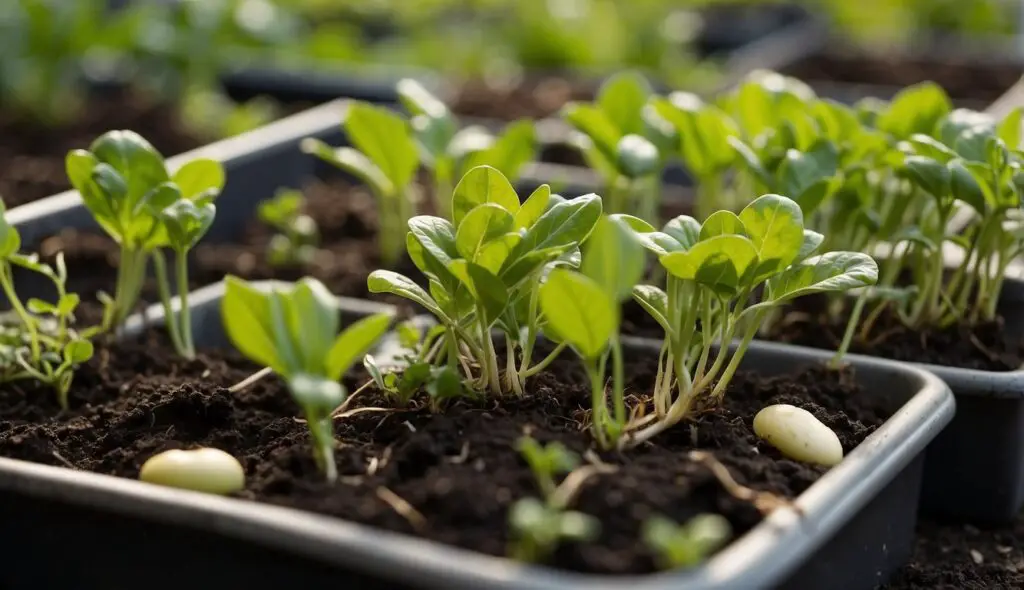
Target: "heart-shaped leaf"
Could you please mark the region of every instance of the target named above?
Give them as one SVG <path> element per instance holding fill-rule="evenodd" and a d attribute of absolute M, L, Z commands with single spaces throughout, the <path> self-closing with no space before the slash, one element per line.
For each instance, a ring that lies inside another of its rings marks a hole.
<path fill-rule="evenodd" d="M 804 243 L 803 215 L 799 206 L 792 200 L 779 195 L 768 194 L 760 197 L 749 204 L 741 211 L 739 218 L 756 250 L 758 262 L 752 281 L 757 283 L 789 266 L 797 257 Z"/>
<path fill-rule="evenodd" d="M 614 302 L 597 282 L 579 273 L 563 269 L 553 269 L 540 288 L 539 301 L 547 322 L 547 328 L 558 340 L 566 342 L 573 346 L 582 357 L 594 360 L 601 355 L 618 330 L 618 311 Z"/>
<path fill-rule="evenodd" d="M 453 220 L 456 226 L 460 225 L 463 218 L 473 209 L 479 205 L 486 203 L 493 203 L 503 208 L 513 215 L 517 213 L 520 207 L 519 199 L 513 187 L 502 173 L 490 166 L 479 166 L 466 173 L 457 185 L 453 195 L 452 208 Z"/>

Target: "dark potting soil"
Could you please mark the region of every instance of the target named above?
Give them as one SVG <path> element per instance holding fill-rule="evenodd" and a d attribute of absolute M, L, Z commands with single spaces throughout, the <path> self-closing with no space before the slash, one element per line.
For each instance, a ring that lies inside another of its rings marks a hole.
<path fill-rule="evenodd" d="M 917 362 L 988 371 L 1013 371 L 1024 365 L 1024 342 L 1015 342 L 1007 337 L 1001 321 L 989 322 L 974 326 L 961 325 L 923 330 L 913 330 L 902 324 L 894 312 L 887 311 L 882 313 L 865 340 L 855 336 L 848 351 L 907 362 Z M 834 319 L 816 310 L 817 298 L 807 298 L 797 302 L 786 316 L 773 329 L 769 337 L 773 340 L 831 350 L 838 349 L 846 328 L 846 317 Z"/>
<path fill-rule="evenodd" d="M 452 110 L 460 115 L 508 120 L 527 118 L 538 119 L 556 115 L 563 105 L 572 100 L 591 100 L 596 90 L 596 85 L 569 80 L 558 76 L 534 76 L 526 78 L 519 83 L 503 87 L 490 85 L 479 79 L 468 80 L 460 86 L 452 103 Z"/>
<path fill-rule="evenodd" d="M 944 525 L 926 521 L 919 522 L 915 547 L 911 561 L 899 571 L 884 589 L 891 590 L 1004 590 L 1024 588 L 1024 517 L 1018 517 L 1012 525 L 992 530 L 980 530 L 969 525 Z"/>
<path fill-rule="evenodd" d="M 233 353 L 207 352 L 192 362 L 175 358 L 164 338 L 153 332 L 134 342 L 103 348 L 76 375 L 69 413 L 59 414 L 50 391 L 21 384 L 0 389 L 0 455 L 135 479 L 144 460 L 165 449 L 211 446 L 230 452 L 244 464 L 248 479 L 241 498 L 313 511 L 495 555 L 507 553 L 507 511 L 517 499 L 537 495 L 534 479 L 513 445 L 526 432 L 541 442 L 559 441 L 581 455 L 591 447 L 585 426 L 589 392 L 578 360 L 566 354 L 528 384 L 526 397 L 456 402 L 434 415 L 417 400 L 411 408 L 368 411 L 336 420 L 338 483 L 324 484 L 311 458 L 305 426 L 295 421 L 296 407 L 276 378 L 268 378 L 235 395 L 224 388 L 249 375 L 256 368 Z M 656 566 L 640 539 L 640 523 L 657 513 L 681 522 L 706 510 L 725 515 L 740 535 L 763 518 L 754 506 L 727 493 L 704 464 L 692 461 L 685 452 L 694 448 L 710 451 L 741 484 L 790 499 L 808 488 L 826 469 L 787 460 L 753 436 L 751 421 L 756 412 L 769 403 L 790 403 L 806 408 L 836 431 L 848 452 L 887 418 L 883 409 L 871 407 L 848 372 L 834 373 L 811 367 L 790 377 L 766 379 L 740 373 L 731 385 L 721 408 L 705 410 L 693 423 L 670 429 L 649 443 L 624 453 L 600 453 L 599 460 L 615 470 L 586 478 L 570 508 L 598 517 L 602 532 L 595 542 L 562 546 L 552 558 L 552 565 L 573 570 L 619 573 L 651 572 Z M 656 370 L 655 355 L 627 358 L 628 391 L 639 393 L 650 389 Z M 350 408 L 388 407 L 387 401 L 368 389 Z M 409 504 L 418 516 L 401 515 L 392 507 L 395 495 Z"/>
<path fill-rule="evenodd" d="M 909 58 L 898 53 L 890 55 L 822 54 L 810 56 L 786 67 L 783 73 L 811 82 L 818 80 L 847 83 L 902 87 L 926 81 L 937 82 L 952 98 L 989 103 L 996 100 L 1020 79 L 1020 66 L 993 64 L 981 65 L 977 61 L 966 58 L 960 61 L 936 61 Z"/>
<path fill-rule="evenodd" d="M 100 135 L 113 129 L 130 129 L 139 133 L 148 140 L 166 157 L 198 147 L 204 143 L 203 139 L 188 131 L 182 126 L 173 107 L 128 92 L 112 91 L 93 96 L 83 108 L 78 120 L 53 127 L 18 118 L 11 112 L 0 111 L 0 137 L 5 138 L 0 145 L 0 194 L 8 208 L 47 197 L 70 188 L 65 171 L 65 157 L 70 150 L 87 147 Z"/>

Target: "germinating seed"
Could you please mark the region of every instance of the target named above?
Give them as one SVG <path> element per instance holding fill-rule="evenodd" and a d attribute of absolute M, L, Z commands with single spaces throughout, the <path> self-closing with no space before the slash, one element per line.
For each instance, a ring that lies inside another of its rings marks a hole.
<path fill-rule="evenodd" d="M 755 417 L 753 424 L 755 434 L 776 448 L 789 458 L 800 461 L 828 466 L 836 465 L 843 459 L 843 451 L 841 443 L 836 433 L 816 418 L 809 411 L 787 404 L 778 404 L 763 408 Z"/>
<path fill-rule="evenodd" d="M 145 462 L 140 471 L 140 480 L 150 483 L 208 493 L 224 495 L 244 489 L 245 476 L 243 467 L 233 456 L 221 450 L 212 448 L 201 448 L 193 450 L 171 450 L 155 455 Z"/>

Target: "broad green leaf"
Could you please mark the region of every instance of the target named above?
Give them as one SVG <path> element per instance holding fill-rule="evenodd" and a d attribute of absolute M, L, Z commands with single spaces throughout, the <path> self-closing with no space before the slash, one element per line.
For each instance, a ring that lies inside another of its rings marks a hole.
<path fill-rule="evenodd" d="M 802 296 L 822 292 L 834 292 L 872 285 L 877 281 L 878 267 L 874 260 L 868 255 L 854 252 L 829 252 L 793 265 L 769 281 L 770 301 L 777 304 Z"/>
<path fill-rule="evenodd" d="M 326 361 L 326 374 L 328 378 L 336 381 L 349 369 L 356 360 L 366 355 L 387 331 L 392 319 L 389 314 L 377 314 L 362 319 L 354 323 L 338 335 L 330 349 Z"/>
<path fill-rule="evenodd" d="M 359 151 L 350 147 L 341 147 L 336 149 L 315 138 L 307 138 L 301 143 L 302 150 L 355 176 L 377 194 L 388 196 L 393 195 L 405 186 L 396 186 L 388 177 L 386 172 L 365 155 Z"/>
<path fill-rule="evenodd" d="M 740 163 L 744 164 L 747 169 L 755 179 L 767 187 L 774 184 L 773 178 L 766 168 L 760 158 L 752 148 L 737 137 L 728 137 L 727 142 L 730 147 L 739 157 Z"/>
<path fill-rule="evenodd" d="M 681 279 L 695 281 L 707 286 L 723 296 L 735 295 L 745 274 L 757 260 L 757 251 L 752 241 L 747 237 L 735 235 L 720 235 L 699 242 L 686 251 L 669 253 L 660 258 L 662 265 L 674 276 Z"/>
<path fill-rule="evenodd" d="M 177 251 L 186 252 L 195 246 L 207 232 L 213 223 L 216 213 L 216 207 L 211 203 L 200 206 L 189 200 L 181 199 L 161 211 L 159 215 L 169 240 L 169 245 Z"/>
<path fill-rule="evenodd" d="M 1021 145 L 1022 120 L 1022 107 L 1017 107 L 1012 110 L 1003 120 L 998 127 L 998 135 L 1010 149 L 1020 149 Z"/>
<path fill-rule="evenodd" d="M 661 160 L 657 149 L 654 144 L 642 136 L 631 134 L 621 138 L 616 147 L 616 163 L 620 172 L 631 178 L 640 178 L 652 174 L 658 170 Z"/>
<path fill-rule="evenodd" d="M 523 229 L 528 228 L 534 224 L 543 214 L 547 210 L 551 195 L 551 189 L 549 185 L 543 184 L 533 191 L 521 207 L 515 214 L 515 225 L 517 229 Z"/>
<path fill-rule="evenodd" d="M 464 389 L 461 377 L 459 372 L 447 366 L 443 366 L 435 369 L 433 374 L 426 384 L 426 389 L 429 396 L 435 399 L 452 399 L 460 397 L 464 394 Z"/>
<path fill-rule="evenodd" d="M 728 141 L 728 137 L 736 133 L 735 126 L 726 114 L 715 107 L 704 104 L 691 94 L 675 92 L 668 99 L 656 98 L 651 101 L 658 114 L 673 124 L 677 129 L 681 143 L 680 150 L 683 160 L 691 171 L 700 178 L 707 178 L 732 164 L 735 158 L 734 152 Z"/>
<path fill-rule="evenodd" d="M 501 271 L 500 276 L 507 285 L 514 285 L 531 273 L 542 260 L 527 256 L 533 252 L 553 251 L 559 254 L 571 245 L 582 243 L 590 234 L 602 213 L 602 201 L 597 195 L 591 194 L 557 203 L 549 208 L 532 227 L 528 228 L 522 240 L 513 250 Z"/>
<path fill-rule="evenodd" d="M 633 288 L 632 294 L 634 300 L 644 308 L 653 319 L 664 329 L 666 333 L 673 333 L 674 329 L 669 322 L 668 301 L 666 293 L 658 287 L 651 285 L 638 285 Z"/>
<path fill-rule="evenodd" d="M 453 221 L 456 226 L 460 225 L 463 218 L 476 206 L 486 203 L 493 203 L 505 209 L 513 215 L 518 212 L 520 205 L 519 199 L 513 187 L 502 173 L 490 166 L 479 166 L 470 170 L 460 181 L 456 187 L 453 196 L 452 209 Z"/>
<path fill-rule="evenodd" d="M 595 359 L 600 356 L 616 333 L 618 324 L 618 311 L 614 302 L 597 282 L 577 272 L 554 268 L 540 288 L 539 298 L 541 308 L 547 320 L 547 328 L 557 339 L 570 343 L 585 359 Z"/>
<path fill-rule="evenodd" d="M 562 116 L 571 126 L 588 138 L 594 147 L 606 161 L 614 163 L 616 159 L 616 145 L 623 134 L 605 112 L 597 106 L 590 104 L 573 102 L 566 105 L 562 110 Z"/>
<path fill-rule="evenodd" d="M 878 128 L 900 139 L 909 137 L 915 133 L 932 134 L 940 120 L 951 112 L 952 106 L 948 96 L 942 88 L 933 82 L 923 82 L 903 89 L 893 98 L 888 107 L 881 115 L 876 123 Z"/>
<path fill-rule="evenodd" d="M 922 156 L 906 156 L 904 163 L 904 170 L 913 183 L 929 194 L 939 199 L 943 199 L 949 194 L 950 180 L 950 172 L 946 166 L 935 160 Z"/>
<path fill-rule="evenodd" d="M 458 131 L 457 125 L 451 117 L 434 118 L 424 115 L 414 115 L 409 122 L 420 148 L 423 164 L 428 167 L 434 169 L 436 173 L 446 167 L 451 167 L 449 150 L 455 142 Z"/>
<path fill-rule="evenodd" d="M 509 296 L 506 286 L 499 278 L 480 265 L 464 260 L 456 260 L 449 264 L 448 268 L 469 290 L 485 315 L 486 325 L 490 326 L 502 313 L 508 304 Z"/>
<path fill-rule="evenodd" d="M 194 200 L 201 197 L 215 196 L 223 189 L 226 178 L 223 166 L 220 162 L 209 159 L 196 159 L 185 164 L 173 175 L 172 180 L 178 187 L 184 199 Z"/>
<path fill-rule="evenodd" d="M 916 134 L 911 136 L 907 142 L 907 150 L 909 154 L 925 156 L 940 162 L 945 163 L 957 156 L 953 150 L 941 142 L 927 135 L 921 134 Z"/>
<path fill-rule="evenodd" d="M 724 210 L 714 212 L 708 217 L 700 227 L 699 240 L 703 240 L 720 235 L 747 235 L 744 224 L 736 214 L 730 211 Z"/>
<path fill-rule="evenodd" d="M 605 114 L 610 122 L 615 125 L 620 134 L 642 134 L 644 127 L 644 122 L 642 116 L 642 111 L 651 93 L 649 85 L 643 76 L 636 72 L 625 71 L 609 77 L 602 85 L 597 94 L 596 103 Z"/>
<path fill-rule="evenodd" d="M 261 292 L 242 279 L 229 275 L 225 279 L 225 292 L 221 302 L 221 313 L 227 335 L 236 348 L 248 358 L 261 365 L 268 366 L 280 375 L 287 377 L 284 373 L 285 365 L 277 350 L 271 320 L 270 304 L 268 294 Z"/>
<path fill-rule="evenodd" d="M 537 150 L 537 144 L 533 121 L 524 119 L 508 125 L 500 135 L 494 139 L 488 148 L 474 153 L 467 156 L 463 169 L 469 169 L 482 165 L 488 165 L 494 167 L 509 179 L 518 179 L 523 166 L 535 158 Z"/>
<path fill-rule="evenodd" d="M 996 123 L 990 115 L 968 109 L 955 109 L 944 118 L 940 124 L 938 138 L 944 144 L 948 146 L 955 146 L 961 135 L 968 131 L 980 130 L 996 133 Z"/>
<path fill-rule="evenodd" d="M 497 237 L 485 243 L 481 248 L 473 261 L 486 269 L 493 274 L 499 273 L 504 263 L 516 246 L 522 239 L 522 235 L 515 232 L 510 232 Z"/>
<path fill-rule="evenodd" d="M 56 314 L 58 311 L 57 306 L 49 302 L 36 298 L 32 298 L 27 301 L 26 307 L 30 313 L 39 315 L 46 314 Z"/>
<path fill-rule="evenodd" d="M 803 229 L 803 240 L 799 251 L 793 262 L 800 262 L 811 256 L 824 241 L 824 236 L 821 234 L 812 230 Z"/>
<path fill-rule="evenodd" d="M 633 231 L 626 223 L 612 216 L 602 218 L 585 244 L 581 272 L 599 284 L 614 301 L 621 302 L 629 297 L 634 287 L 643 275 L 645 268 L 644 248 L 637 239 Z"/>
<path fill-rule="evenodd" d="M 300 361 L 305 371 L 314 375 L 324 375 L 329 352 L 338 333 L 340 320 L 336 299 L 320 281 L 310 277 L 305 277 L 296 283 L 288 290 L 279 291 L 284 306 L 288 331 L 301 357 Z"/>
<path fill-rule="evenodd" d="M 989 209 L 985 193 L 971 172 L 966 168 L 961 160 L 955 159 L 946 164 L 949 172 L 950 189 L 954 197 L 966 203 L 982 216 Z"/>
<path fill-rule="evenodd" d="M 804 242 L 803 215 L 799 206 L 792 200 L 779 195 L 768 194 L 760 197 L 749 204 L 741 211 L 739 217 L 757 252 L 758 262 L 752 281 L 757 283 L 789 266 L 799 254 Z"/>
<path fill-rule="evenodd" d="M 700 239 L 701 224 L 695 219 L 687 215 L 680 215 L 667 222 L 661 231 L 673 238 L 682 246 L 682 249 L 688 249 Z"/>
<path fill-rule="evenodd" d="M 94 353 L 94 345 L 89 340 L 83 339 L 74 339 L 67 343 L 64 347 L 62 354 L 64 362 L 72 365 L 76 365 L 84 363 L 91 359 Z"/>
<path fill-rule="evenodd" d="M 955 143 L 954 148 L 957 154 L 967 161 L 988 163 L 989 159 L 990 142 L 997 139 L 992 130 L 982 129 L 968 129 L 961 134 Z"/>
<path fill-rule="evenodd" d="M 368 289 L 371 293 L 389 293 L 403 297 L 419 304 L 442 321 L 447 323 L 449 321 L 447 316 L 427 291 L 405 276 L 391 271 L 377 270 L 370 274 L 367 281 Z"/>
<path fill-rule="evenodd" d="M 376 165 L 390 181 L 396 190 L 402 190 L 411 182 L 419 164 L 418 150 L 409 127 L 405 120 L 385 107 L 380 107 L 360 102 L 354 102 L 349 105 L 343 118 L 342 125 L 352 145 Z"/>
<path fill-rule="evenodd" d="M 451 223 L 442 218 L 430 216 L 416 216 L 409 220 L 408 225 L 410 232 L 422 247 L 425 254 L 445 267 L 453 260 L 459 257 L 455 229 Z"/>
<path fill-rule="evenodd" d="M 456 234 L 456 244 L 458 253 L 467 260 L 476 261 L 479 254 L 485 245 L 489 242 L 505 235 L 514 229 L 514 219 L 513 215 L 500 206 L 492 203 L 484 203 L 469 211 L 459 225 Z"/>
<path fill-rule="evenodd" d="M 92 143 L 89 150 L 99 161 L 112 167 L 124 181 L 126 206 L 118 207 L 120 211 L 130 210 L 138 200 L 153 187 L 169 180 L 163 157 L 149 142 L 133 131 L 110 131 L 101 136 Z"/>

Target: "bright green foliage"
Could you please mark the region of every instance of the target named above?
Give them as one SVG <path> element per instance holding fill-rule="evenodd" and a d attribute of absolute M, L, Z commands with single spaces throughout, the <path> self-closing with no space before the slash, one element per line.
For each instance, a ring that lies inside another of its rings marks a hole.
<path fill-rule="evenodd" d="M 86 207 L 100 225 L 120 246 L 120 261 L 116 291 L 113 299 L 103 295 L 106 305 L 103 329 L 110 329 L 120 325 L 136 305 L 146 273 L 147 259 L 153 258 L 171 337 L 181 355 L 191 358 L 194 354 L 187 300 L 187 254 L 211 227 L 216 211 L 213 201 L 224 186 L 225 174 L 221 163 L 207 159 L 199 159 L 188 162 L 172 174 L 167 170 L 163 157 L 142 137 L 131 131 L 110 131 L 94 141 L 89 150 L 73 150 L 66 157 L 67 174 L 72 184 L 79 192 Z M 164 247 L 175 252 L 175 275 L 179 294 L 180 312 L 176 317 L 172 312 L 169 283 L 163 252 Z"/>
<path fill-rule="evenodd" d="M 579 457 L 557 442 L 543 446 L 529 436 L 519 440 L 517 447 L 534 474 L 543 499 L 524 498 L 517 501 L 509 511 L 509 523 L 513 537 L 509 552 L 512 557 L 524 561 L 534 562 L 542 560 L 548 556 L 564 541 L 586 541 L 595 538 L 601 525 L 594 517 L 567 509 L 566 495 L 560 491 L 554 480 L 557 475 L 571 472 L 579 463 Z"/>
<path fill-rule="evenodd" d="M 589 165 L 603 177 L 606 187 L 606 209 L 613 213 L 628 213 L 653 222 L 657 222 L 661 178 L 667 156 L 673 149 L 677 141 L 674 129 L 647 103 L 652 93 L 647 81 L 637 73 L 625 72 L 611 77 L 602 85 L 593 103 L 571 102 L 562 109 L 562 116 L 575 130 L 573 141 L 581 151 Z"/>
<path fill-rule="evenodd" d="M 601 215 L 601 199 L 593 194 L 566 200 L 551 194 L 548 185 L 540 187 L 522 203 L 508 180 L 495 168 L 480 166 L 469 171 L 456 186 L 451 205 L 454 223 L 438 217 L 420 216 L 410 219 L 406 243 L 410 258 L 428 280 L 428 290 L 403 275 L 381 269 L 368 277 L 369 291 L 393 293 L 418 303 L 434 315 L 445 331 L 425 360 L 461 372 L 471 390 L 489 390 L 493 395 L 511 391 L 521 395 L 524 380 L 544 368 L 565 347 L 564 343 L 538 364 L 533 364 L 533 351 L 538 336 L 547 321 L 539 303 L 540 283 L 558 266 L 579 266 L 579 246 L 590 234 Z M 507 346 L 505 378 L 501 380 L 491 330 L 495 327 L 504 334 Z"/>
<path fill-rule="evenodd" d="M 18 231 L 5 220 L 3 205 L 0 201 L 0 287 L 13 309 L 0 317 L 0 384 L 23 379 L 34 380 L 54 388 L 61 408 L 67 409 L 69 392 L 76 366 L 89 360 L 93 353 L 93 346 L 89 339 L 92 329 L 80 334 L 71 328 L 79 299 L 78 295 L 66 291 L 67 270 L 62 255 L 58 254 L 54 266 L 40 263 L 35 255 L 23 255 L 18 252 L 21 242 Z M 54 285 L 57 296 L 55 303 L 33 298 L 24 304 L 15 289 L 13 271 L 16 266 L 43 276 Z"/>
<path fill-rule="evenodd" d="M 665 330 L 660 369 L 653 396 L 655 413 L 628 426 L 633 444 L 646 440 L 687 417 L 703 396 L 715 402 L 724 394 L 750 343 L 772 310 L 797 297 L 815 293 L 842 292 L 876 283 L 878 268 L 871 256 L 852 252 L 827 252 L 813 256 L 824 237 L 804 227 L 802 210 L 794 200 L 770 193 L 753 201 L 737 215 L 727 211 L 715 212 L 702 224 L 685 215 L 672 220 L 659 232 L 635 219 L 630 222 L 646 248 L 658 257 L 667 274 L 664 290 L 650 284 L 634 288 L 633 296 Z M 714 351 L 715 345 L 735 340 L 739 341 L 734 349 Z M 760 291 L 758 302 L 752 304 L 752 296 Z"/>
<path fill-rule="evenodd" d="M 313 443 L 314 456 L 319 467 L 330 482 L 338 477 L 334 460 L 334 435 L 332 413 L 347 397 L 347 392 L 339 380 L 350 367 L 367 353 L 386 332 L 391 322 L 390 315 L 378 314 L 359 320 L 340 333 L 340 317 L 335 299 L 321 283 L 309 277 L 293 284 L 277 285 L 264 291 L 236 277 L 228 276 L 225 280 L 225 292 L 221 305 L 221 313 L 228 336 L 237 349 L 252 360 L 268 367 L 284 379 L 293 397 L 303 410 Z"/>
<path fill-rule="evenodd" d="M 681 526 L 663 517 L 652 517 L 645 522 L 643 530 L 644 542 L 656 554 L 663 568 L 690 568 L 698 565 L 730 539 L 732 531 L 729 521 L 717 514 L 698 514 Z"/>
<path fill-rule="evenodd" d="M 257 212 L 259 219 L 279 232 L 271 238 L 266 251 L 267 261 L 273 266 L 299 266 L 311 264 L 319 246 L 320 236 L 316 221 L 310 216 L 304 213 L 305 199 L 301 191 L 290 189 L 280 189 L 273 198 L 260 203 Z"/>

